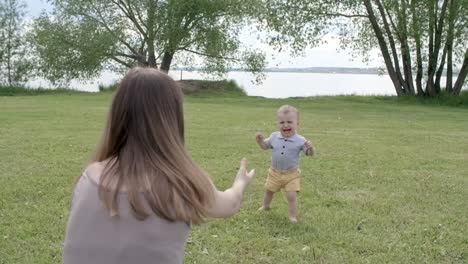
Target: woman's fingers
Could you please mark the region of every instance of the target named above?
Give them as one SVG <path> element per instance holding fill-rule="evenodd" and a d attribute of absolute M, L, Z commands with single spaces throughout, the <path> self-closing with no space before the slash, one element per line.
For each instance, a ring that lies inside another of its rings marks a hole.
<path fill-rule="evenodd" d="M 241 163 L 240 161 L 240 166 L 239 171 L 246 171 L 246 169 L 248 162 L 246 158 L 242 158 Z"/>
<path fill-rule="evenodd" d="M 245 157 L 241 161 L 240 166 L 237 177 L 239 178 L 237 179 L 242 179 L 243 181 L 250 182 L 254 175 L 255 175 L 255 171 L 256 170 L 252 169 L 249 171 L 247 171 L 247 167 L 248 161 Z"/>

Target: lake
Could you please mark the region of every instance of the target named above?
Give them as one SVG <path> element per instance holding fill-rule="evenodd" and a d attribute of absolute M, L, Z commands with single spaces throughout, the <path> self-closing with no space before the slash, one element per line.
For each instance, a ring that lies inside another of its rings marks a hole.
<path fill-rule="evenodd" d="M 393 85 L 388 75 L 360 74 L 306 73 L 282 72 L 270 72 L 266 73 L 266 77 L 261 84 L 255 84 L 253 75 L 247 72 L 229 72 L 225 78 L 235 80 L 246 92 L 250 96 L 260 96 L 268 98 L 280 98 L 295 97 L 318 96 L 351 95 L 396 95 Z M 75 89 L 92 92 L 98 92 L 98 84 L 112 84 L 118 80 L 119 76 L 113 73 L 104 72 L 99 79 L 87 82 L 81 82 L 73 81 L 69 86 Z M 170 74 L 175 80 L 186 79 L 210 79 L 209 77 L 198 72 L 178 71 L 171 71 Z M 48 83 L 43 80 L 36 80 L 26 85 L 33 87 L 49 87 Z M 446 78 L 442 78 L 443 83 Z"/>
<path fill-rule="evenodd" d="M 249 96 L 260 96 L 270 98 L 280 98 L 310 96 L 339 95 L 396 95 L 394 88 L 390 79 L 387 75 L 355 74 L 309 73 L 279 72 L 270 72 L 266 73 L 266 79 L 259 85 L 253 83 L 254 78 L 249 72 L 230 72 L 227 79 L 233 79 L 244 89 Z M 193 72 L 183 72 L 182 77 L 185 79 L 201 79 L 202 77 L 199 73 Z M 180 71 L 178 76 L 175 72 L 171 74 L 176 80 L 180 79 Z"/>

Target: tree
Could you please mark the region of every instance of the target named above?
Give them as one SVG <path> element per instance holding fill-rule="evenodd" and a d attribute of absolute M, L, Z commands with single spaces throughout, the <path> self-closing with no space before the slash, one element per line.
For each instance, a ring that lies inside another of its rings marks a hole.
<path fill-rule="evenodd" d="M 224 72 L 230 65 L 239 64 L 254 72 L 259 72 L 264 66 L 264 57 L 260 52 L 242 49 L 238 37 L 240 31 L 257 5 L 257 0 L 164 0 L 144 0 L 140 1 L 122 0 L 51 0 L 56 9 L 49 15 L 43 15 L 35 21 L 32 37 L 35 43 L 41 70 L 48 79 L 54 80 L 89 77 L 97 74 L 105 67 L 118 65 L 125 68 L 140 65 L 158 68 L 168 73 L 176 55 L 194 54 L 205 59 L 206 70 Z"/>
<path fill-rule="evenodd" d="M 295 0 L 284 1 L 280 0 L 274 0 L 280 7 L 281 14 L 274 14 L 270 20 L 275 21 L 276 17 L 294 18 L 291 22 L 287 18 L 280 26 L 282 32 L 293 39 L 293 42 L 307 43 L 312 35 L 313 40 L 317 40 L 317 29 L 328 28 L 341 36 L 343 47 L 348 47 L 365 54 L 375 47 L 379 48 L 389 76 L 395 88 L 397 95 L 422 95 L 435 96 L 441 92 L 441 76 L 447 66 L 447 73 L 446 91 L 458 96 L 462 87 L 468 71 L 467 58 L 468 44 L 468 0 L 351 0 L 341 1 L 321 0 L 317 1 Z M 452 77 L 454 65 L 460 70 L 456 81 L 452 88 Z M 306 31 L 312 29 L 312 34 L 307 35 Z M 272 27 L 276 32 L 279 29 Z"/>
<path fill-rule="evenodd" d="M 23 22 L 25 5 L 21 0 L 0 0 L 0 83 L 6 84 L 10 86 L 20 84 L 26 81 L 27 75 L 26 75 L 31 67 L 27 57 L 25 56 L 27 44 L 25 43 Z"/>

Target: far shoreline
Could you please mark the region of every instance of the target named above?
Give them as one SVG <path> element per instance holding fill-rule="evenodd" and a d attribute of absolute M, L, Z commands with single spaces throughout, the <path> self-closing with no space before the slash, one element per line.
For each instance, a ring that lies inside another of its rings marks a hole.
<path fill-rule="evenodd" d="M 311 67 L 291 68 L 287 68 L 271 67 L 269 68 L 265 68 L 261 73 L 310 73 L 333 74 L 363 74 L 382 75 L 380 76 L 388 75 L 387 71 L 383 68 L 371 67 L 373 68 L 347 67 Z M 203 67 L 175 67 L 171 70 L 174 71 L 201 72 L 203 72 Z M 248 70 L 239 68 L 232 68 L 226 72 L 249 72 Z M 457 70 L 452 73 L 455 78 L 458 74 L 458 70 Z M 446 72 L 443 72 L 442 76 L 446 76 Z"/>

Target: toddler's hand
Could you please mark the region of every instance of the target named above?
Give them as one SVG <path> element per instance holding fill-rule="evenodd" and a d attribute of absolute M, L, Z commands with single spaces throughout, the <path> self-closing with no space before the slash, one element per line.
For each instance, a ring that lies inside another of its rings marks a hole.
<path fill-rule="evenodd" d="M 259 132 L 257 132 L 256 135 L 256 140 L 259 144 L 260 143 L 264 141 L 264 139 L 263 135 Z"/>
<path fill-rule="evenodd" d="M 305 147 L 307 151 L 313 148 L 313 146 L 311 142 L 312 141 L 306 140 L 304 144 Z"/>

